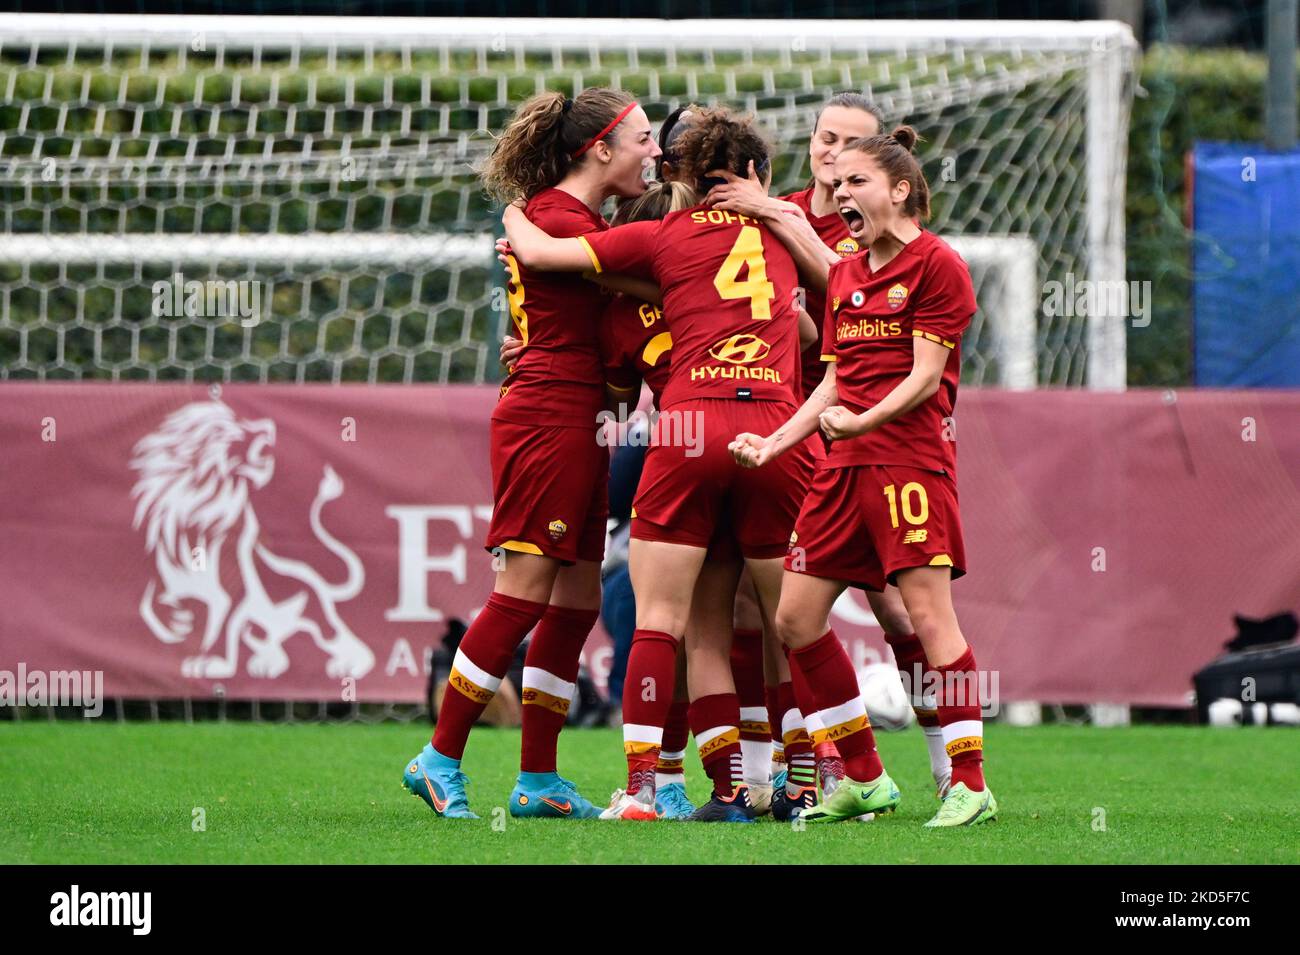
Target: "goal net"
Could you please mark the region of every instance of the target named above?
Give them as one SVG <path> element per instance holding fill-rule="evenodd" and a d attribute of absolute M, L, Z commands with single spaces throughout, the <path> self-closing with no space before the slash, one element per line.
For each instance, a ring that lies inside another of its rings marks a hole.
<path fill-rule="evenodd" d="M 818 106 L 834 92 L 853 88 L 876 100 L 890 123 L 908 121 L 925 137 L 919 150 L 934 191 L 932 229 L 951 240 L 972 266 L 980 308 L 963 348 L 966 381 L 1020 388 L 1044 385 L 1124 386 L 1124 318 L 1114 314 L 1045 314 L 1042 284 L 1124 279 L 1124 156 L 1137 48 L 1127 28 L 1114 23 L 874 21 L 673 21 L 9 15 L 0 22 L 0 378 L 226 381 L 484 382 L 497 378 L 496 348 L 509 312 L 491 247 L 498 220 L 472 173 L 518 102 L 541 90 L 609 85 L 635 92 L 654 122 L 680 104 L 721 102 L 753 112 L 779 143 L 774 188 L 789 192 L 808 181 L 807 145 Z"/>

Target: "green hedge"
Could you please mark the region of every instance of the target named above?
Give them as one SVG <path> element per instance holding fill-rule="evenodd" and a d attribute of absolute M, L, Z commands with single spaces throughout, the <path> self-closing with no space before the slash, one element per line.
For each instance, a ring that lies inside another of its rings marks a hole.
<path fill-rule="evenodd" d="M 1180 386 L 1192 383 L 1191 343 L 1192 328 L 1190 236 L 1186 227 L 1187 193 L 1185 158 L 1196 140 L 1261 142 L 1264 135 L 1264 103 L 1267 63 L 1264 56 L 1233 50 L 1191 50 L 1174 47 L 1151 47 L 1144 56 L 1130 130 L 1127 187 L 1127 278 L 1152 283 L 1152 320 L 1148 327 L 1128 329 L 1128 381 L 1134 386 Z"/>

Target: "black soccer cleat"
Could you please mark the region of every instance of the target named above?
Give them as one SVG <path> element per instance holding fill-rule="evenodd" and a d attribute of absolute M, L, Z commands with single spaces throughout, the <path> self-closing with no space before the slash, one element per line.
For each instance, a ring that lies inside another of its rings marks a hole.
<path fill-rule="evenodd" d="M 772 800 L 772 815 L 775 820 L 782 822 L 791 821 L 806 809 L 812 808 L 817 802 L 817 795 L 816 788 L 812 786 L 799 788 L 797 795 L 791 797 L 785 784 L 774 789 Z"/>
<path fill-rule="evenodd" d="M 708 801 L 687 817 L 686 821 L 748 823 L 756 822 L 755 811 L 750 800 L 747 786 L 742 785 L 737 787 L 729 797 L 724 798 L 714 793 Z"/>

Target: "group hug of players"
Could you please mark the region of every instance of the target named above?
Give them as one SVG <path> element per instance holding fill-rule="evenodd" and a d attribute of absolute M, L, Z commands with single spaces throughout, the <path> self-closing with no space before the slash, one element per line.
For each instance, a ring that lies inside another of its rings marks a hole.
<path fill-rule="evenodd" d="M 762 814 L 814 823 L 870 818 L 897 808 L 901 794 L 881 763 L 851 660 L 828 622 L 832 605 L 848 585 L 863 588 L 908 686 L 927 742 L 940 807 L 926 827 L 970 826 L 996 818 L 997 805 L 982 772 L 983 737 L 976 665 L 952 608 L 951 581 L 966 571 L 955 479 L 954 413 L 961 339 L 976 309 L 969 269 L 948 244 L 920 226 L 929 216 L 929 190 L 907 125 L 884 134 L 881 111 L 857 93 L 838 93 L 820 109 L 809 149 L 813 177 L 807 189 L 779 199 L 768 197 L 773 147 L 750 118 L 722 108 L 687 107 L 671 114 L 656 135 L 643 109 L 624 91 L 588 88 L 575 98 L 543 93 L 520 106 L 480 172 L 486 190 L 506 205 L 500 242 L 515 333 L 502 351 L 510 369 L 490 423 L 494 509 L 486 546 L 504 557 L 492 593 L 460 643 L 431 743 L 405 766 L 404 785 L 444 818 L 472 818 L 461 763 L 470 730 L 498 688 L 521 641 L 531 632 L 523 674 L 521 773 L 508 805 L 513 816 L 750 822 Z M 557 772 L 556 747 L 577 679 L 580 652 L 599 614 L 607 512 L 608 446 L 596 436 L 610 403 L 634 402 L 644 380 L 660 410 L 634 502 L 628 560 L 637 616 L 622 698 L 627 782 L 602 812 Z M 687 798 L 681 771 L 689 729 L 713 791 L 697 809 Z M 610 196 L 619 200 L 612 226 L 598 212 Z"/>

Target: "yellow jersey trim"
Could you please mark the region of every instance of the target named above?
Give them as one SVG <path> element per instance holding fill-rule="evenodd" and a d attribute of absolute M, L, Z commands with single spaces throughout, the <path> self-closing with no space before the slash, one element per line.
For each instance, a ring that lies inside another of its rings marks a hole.
<path fill-rule="evenodd" d="M 929 566 L 946 566 L 950 567 L 955 566 L 950 556 L 946 554 L 942 554 L 935 557 L 930 561 Z"/>
<path fill-rule="evenodd" d="M 642 356 L 647 365 L 655 366 L 662 355 L 674 346 L 670 332 L 662 332 L 653 337 L 644 348 Z"/>
<path fill-rule="evenodd" d="M 578 238 L 590 259 L 594 269 L 597 273 L 602 273 L 602 266 L 595 252 L 585 237 L 579 236 Z"/>
<path fill-rule="evenodd" d="M 949 349 L 955 348 L 955 343 L 942 338 L 932 333 L 923 331 L 919 329 L 913 329 L 913 337 L 923 337 L 933 342 L 938 343 Z"/>
<path fill-rule="evenodd" d="M 506 550 L 530 554 L 539 556 L 543 556 L 541 549 L 535 545 L 530 543 L 516 540 L 508 540 L 499 545 L 502 549 Z"/>

